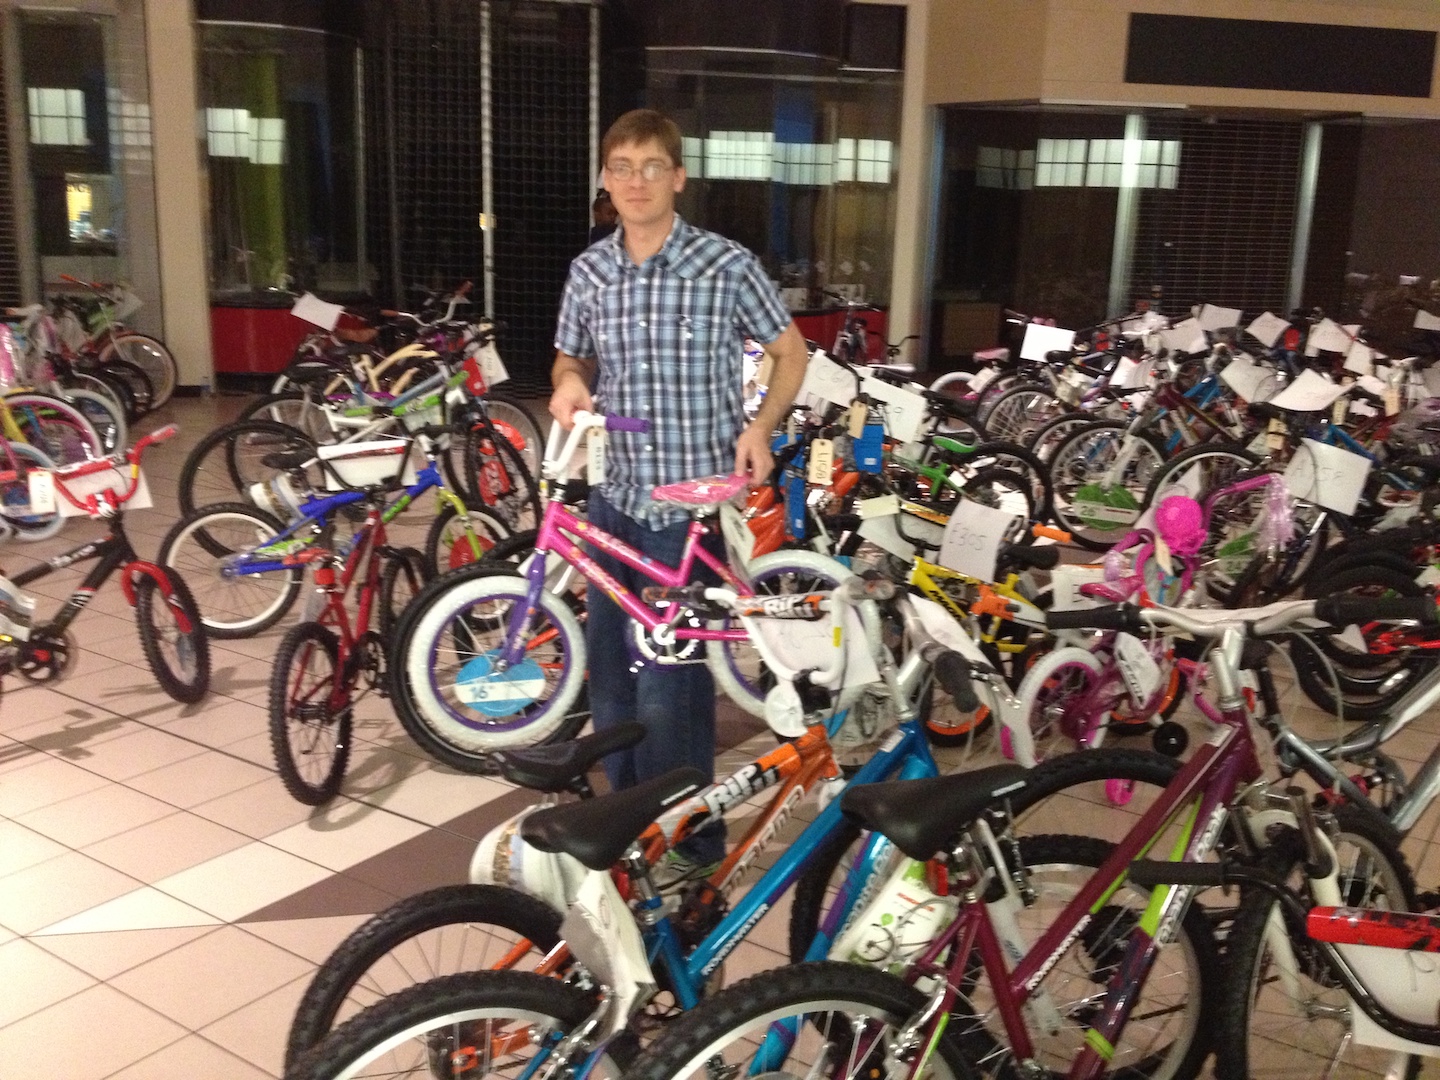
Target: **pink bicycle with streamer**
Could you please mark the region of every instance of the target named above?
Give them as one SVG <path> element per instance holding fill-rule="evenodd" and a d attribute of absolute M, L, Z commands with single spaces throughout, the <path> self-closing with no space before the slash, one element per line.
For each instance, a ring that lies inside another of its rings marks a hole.
<path fill-rule="evenodd" d="M 630 617 L 632 656 L 637 664 L 707 663 L 721 690 L 748 712 L 762 717 L 769 684 L 747 633 L 722 612 L 708 612 L 665 596 L 693 583 L 699 562 L 740 595 L 811 592 L 832 589 L 853 576 L 842 564 L 813 552 L 783 551 L 750 560 L 744 540 L 750 535 L 731 501 L 745 489 L 745 477 L 712 477 L 654 489 L 655 500 L 686 507 L 695 514 L 677 567 L 664 566 L 588 522 L 564 500 L 572 464 L 595 433 L 644 433 L 649 421 L 580 412 L 568 437 L 556 426 L 550 434 L 542 471 L 546 503 L 533 554 L 518 569 L 479 565 L 435 583 L 412 602 L 396 634 L 393 697 L 408 731 L 433 756 L 464 771 L 486 771 L 493 751 L 562 740 L 578 732 L 588 718 L 581 695 L 586 663 L 585 641 L 572 585 L 576 574 L 605 590 Z M 660 589 L 653 602 L 624 588 L 581 547 L 588 544 L 652 579 Z M 709 519 L 718 515 L 730 560 L 712 554 L 700 542 L 714 531 Z"/>

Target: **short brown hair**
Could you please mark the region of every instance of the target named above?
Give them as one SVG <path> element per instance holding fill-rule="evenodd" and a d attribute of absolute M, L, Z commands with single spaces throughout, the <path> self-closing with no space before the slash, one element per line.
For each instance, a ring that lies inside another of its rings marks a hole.
<path fill-rule="evenodd" d="M 672 120 L 657 111 L 649 109 L 636 109 L 623 114 L 612 124 L 603 137 L 601 145 L 601 164 L 606 165 L 611 154 L 619 145 L 640 144 L 653 140 L 659 143 L 670 158 L 673 166 L 678 167 L 683 164 L 682 140 L 679 128 Z"/>

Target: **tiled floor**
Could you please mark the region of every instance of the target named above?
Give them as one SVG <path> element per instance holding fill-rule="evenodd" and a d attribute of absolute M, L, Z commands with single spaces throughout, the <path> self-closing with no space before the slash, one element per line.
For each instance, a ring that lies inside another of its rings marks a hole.
<path fill-rule="evenodd" d="M 370 699 L 358 709 L 357 744 L 341 799 L 316 811 L 291 801 L 273 772 L 264 713 L 271 656 L 285 625 L 253 640 L 212 642 L 213 693 L 197 706 L 180 706 L 158 691 L 143 660 L 130 612 L 113 582 L 75 623 L 81 661 L 65 681 L 39 687 L 8 676 L 0 709 L 0 988 L 0 1078 L 171 1080 L 201 1076 L 239 1080 L 277 1076 L 291 1012 L 316 965 L 358 922 L 396 899 L 435 885 L 463 881 L 475 840 L 530 799 L 500 781 L 456 775 L 432 763 L 405 736 L 382 700 Z M 141 556 L 151 556 L 175 516 L 174 482 L 188 444 L 235 413 L 235 398 L 177 401 L 163 418 L 180 422 L 183 438 L 154 449 L 145 462 L 157 505 L 126 520 Z M 783 961 L 786 908 L 768 915 L 728 965 L 731 979 Z M 90 522 L 73 522 L 58 539 L 38 545 L 12 544 L 0 557 L 8 572 L 102 531 Z M 1056 812 L 1056 828 L 1115 833 L 1126 817 L 1105 806 L 1078 801 Z M 1406 845 L 1423 884 L 1440 881 L 1440 866 L 1430 844 L 1439 817 L 1432 812 Z M 772 739 L 749 722 L 731 718 L 726 725 L 731 757 L 746 759 Z M 1395 742 L 1396 756 L 1417 763 L 1440 732 L 1440 720 L 1429 718 Z M 37 584 L 43 612 L 70 592 L 79 575 L 69 570 Z"/>

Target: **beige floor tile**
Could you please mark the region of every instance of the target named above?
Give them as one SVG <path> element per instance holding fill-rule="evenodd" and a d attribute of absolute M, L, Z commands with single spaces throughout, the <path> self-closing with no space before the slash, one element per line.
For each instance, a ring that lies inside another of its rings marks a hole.
<path fill-rule="evenodd" d="M 110 985 L 192 1030 L 198 1030 L 310 972 L 310 963 L 237 927 L 225 926 L 110 979 Z"/>
<path fill-rule="evenodd" d="M 260 839 L 317 815 L 322 811 L 299 803 L 290 796 L 278 776 L 271 774 L 261 782 L 193 806 L 192 812 L 252 837 Z"/>
<path fill-rule="evenodd" d="M 88 748 L 89 754 L 79 763 L 89 771 L 116 781 L 122 781 L 195 756 L 205 752 L 205 748 L 194 743 L 149 727 L 134 725 L 135 729 L 121 736 Z"/>
<path fill-rule="evenodd" d="M 97 933 L 181 927 L 200 927 L 218 925 L 223 921 L 219 917 L 204 912 L 150 886 L 142 886 L 34 931 L 37 940 L 46 936 Z"/>
<path fill-rule="evenodd" d="M 92 1080 L 96 1075 L 96 1054 L 97 1018 L 104 1032 L 103 1060 L 105 1069 L 120 1070 L 187 1035 L 183 1027 L 104 984 L 94 986 L 0 1030 L 0 1062 L 4 1062 L 7 1076 L 45 1078 L 49 1080 Z"/>
<path fill-rule="evenodd" d="M 29 941 L 18 938 L 0 946 L 0 984 L 15 990 L 0 997 L 0 1028 L 95 985 L 96 979 Z"/>
<path fill-rule="evenodd" d="M 192 813 L 172 812 L 168 816 L 131 829 L 85 848 L 86 855 L 150 884 L 251 842 L 248 837 Z"/>
<path fill-rule="evenodd" d="M 198 711 L 178 716 L 163 723 L 164 730 L 214 748 L 227 747 L 236 742 L 260 735 L 268 735 L 268 711 L 257 706 L 222 697 L 200 703 Z"/>
<path fill-rule="evenodd" d="M 352 797 L 432 825 L 439 825 L 510 792 L 514 786 L 491 778 L 460 774 L 437 767 L 427 769 L 388 787 L 369 791 L 353 786 L 348 777 L 344 790 Z"/>
<path fill-rule="evenodd" d="M 233 699 L 262 704 L 269 699 L 270 667 L 262 662 L 258 664 L 253 657 L 218 647 L 212 642 L 211 659 L 212 663 L 211 688 L 213 693 Z"/>
<path fill-rule="evenodd" d="M 427 825 L 385 812 L 373 810 L 357 819 L 347 822 L 343 828 L 333 828 L 325 817 L 317 817 L 267 837 L 265 843 L 337 871 L 346 869 L 427 831 Z"/>
<path fill-rule="evenodd" d="M 12 821 L 0 819 L 0 879 L 7 875 L 65 853 L 69 850 L 66 846 Z"/>
<path fill-rule="evenodd" d="M 229 1080 L 268 1080 L 276 1075 L 259 1069 L 199 1035 L 190 1035 L 112 1075 L 108 1080 L 193 1080 L 200 1077 Z"/>
<path fill-rule="evenodd" d="M 274 774 L 254 764 L 216 751 L 207 751 L 179 762 L 128 778 L 127 785 L 181 808 L 187 809 L 259 782 Z"/>
<path fill-rule="evenodd" d="M 279 1075 L 283 1062 L 285 1041 L 295 1009 L 309 981 L 307 974 L 202 1029 L 200 1034 L 273 1075 Z"/>
<path fill-rule="evenodd" d="M 260 842 L 252 843 L 154 883 L 159 890 L 227 921 L 233 921 L 331 876 L 331 870 Z M 0 917 L 0 924 L 11 925 Z"/>
<path fill-rule="evenodd" d="M 7 736 L 41 751 L 71 760 L 84 760 L 95 746 L 139 729 L 128 717 L 38 686 L 29 694 L 8 701 L 4 712 L 17 724 L 6 729 Z"/>
<path fill-rule="evenodd" d="M 270 734 L 266 730 L 245 737 L 235 742 L 226 744 L 223 748 L 226 754 L 238 757 L 267 769 L 275 769 L 275 756 Z"/>
<path fill-rule="evenodd" d="M 358 926 L 368 919 L 369 915 L 348 915 L 320 918 L 247 922 L 242 924 L 244 929 L 317 965 L 323 963 L 340 943 Z"/>
<path fill-rule="evenodd" d="M 105 786 L 110 783 L 105 778 L 71 763 L 49 755 L 24 767 L 0 776 L 0 816 L 13 817 Z"/>
<path fill-rule="evenodd" d="M 383 791 L 417 776 L 428 773 L 433 761 L 419 759 L 410 751 L 414 748 L 383 746 L 356 738 L 352 744 L 352 755 L 342 787 L 345 794 L 372 802 L 378 801 L 374 793 Z"/>
<path fill-rule="evenodd" d="M 116 783 L 19 816 L 18 822 L 71 848 L 77 849 L 175 813 L 174 807 Z"/>
<path fill-rule="evenodd" d="M 213 930 L 213 925 L 57 935 L 40 935 L 30 939 L 33 944 L 58 957 L 96 979 L 109 980 L 121 973 L 173 950 Z"/>
<path fill-rule="evenodd" d="M 18 934 L 27 934 L 57 921 L 105 902 L 139 887 L 140 882 L 78 852 L 68 852 L 0 879 L 0 923 Z"/>

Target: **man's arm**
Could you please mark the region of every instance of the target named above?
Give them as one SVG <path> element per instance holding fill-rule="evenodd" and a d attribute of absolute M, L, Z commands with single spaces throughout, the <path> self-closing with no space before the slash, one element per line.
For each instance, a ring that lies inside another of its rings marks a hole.
<path fill-rule="evenodd" d="M 596 361 L 592 358 L 580 358 L 558 350 L 552 370 L 552 385 L 554 389 L 549 404 L 549 413 L 567 430 L 573 426 L 573 414 L 579 410 L 593 411 L 593 400 L 589 389 L 597 369 Z"/>
<path fill-rule="evenodd" d="M 735 472 L 748 474 L 752 483 L 763 483 L 769 476 L 774 464 L 770 449 L 771 435 L 785 418 L 803 382 L 809 358 L 803 337 L 792 321 L 774 341 L 763 347 L 772 361 L 772 370 L 764 401 L 756 417 L 737 440 Z"/>

